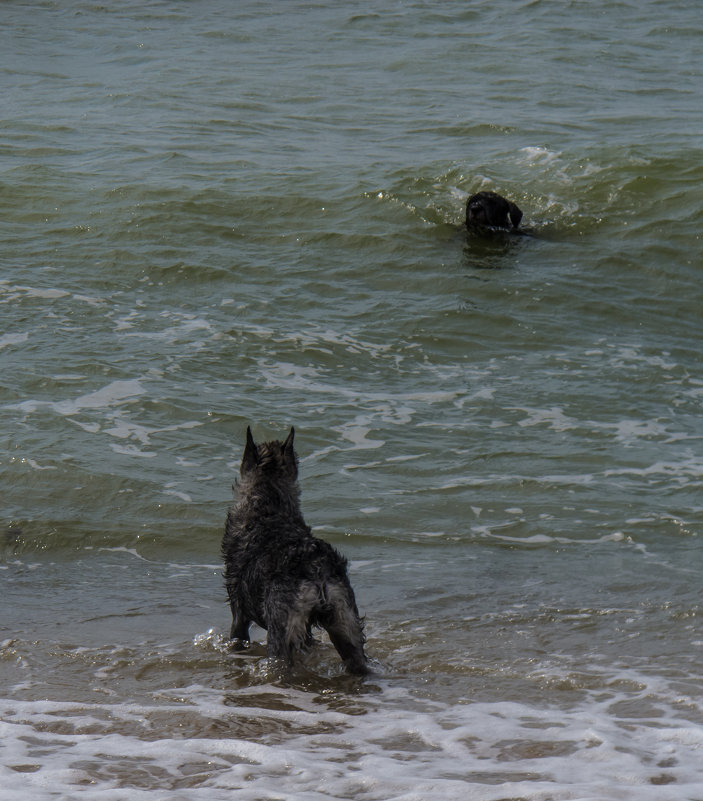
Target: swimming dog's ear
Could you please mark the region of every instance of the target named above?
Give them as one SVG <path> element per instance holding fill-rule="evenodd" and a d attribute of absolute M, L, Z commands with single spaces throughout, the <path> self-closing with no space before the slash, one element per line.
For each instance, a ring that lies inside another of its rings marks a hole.
<path fill-rule="evenodd" d="M 258 460 L 258 450 L 253 438 L 250 427 L 248 425 L 246 435 L 246 444 L 241 464 L 240 472 L 243 474 L 248 471 L 253 469 L 257 466 Z"/>
<path fill-rule="evenodd" d="M 517 205 L 510 201 L 508 201 L 509 211 L 509 215 L 512 225 L 516 228 L 518 227 L 523 216 L 522 212 Z"/>
<path fill-rule="evenodd" d="M 283 463 L 290 468 L 293 475 L 297 477 L 297 458 L 293 446 L 295 431 L 292 425 L 288 436 L 282 446 Z"/>

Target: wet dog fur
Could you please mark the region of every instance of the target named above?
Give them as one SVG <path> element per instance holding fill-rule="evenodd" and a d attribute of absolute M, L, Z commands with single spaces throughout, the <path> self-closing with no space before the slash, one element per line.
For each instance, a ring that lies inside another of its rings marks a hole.
<path fill-rule="evenodd" d="M 516 204 L 491 191 L 482 191 L 468 197 L 466 207 L 466 227 L 471 231 L 477 231 L 494 228 L 503 229 L 517 229 L 523 216 L 522 212 Z"/>
<path fill-rule="evenodd" d="M 267 657 L 291 665 L 295 653 L 312 644 L 312 627 L 320 627 L 325 629 L 349 672 L 360 675 L 368 672 L 363 626 L 347 574 L 347 561 L 330 544 L 313 536 L 300 511 L 297 457 L 293 447 L 294 433 L 292 426 L 286 440 L 256 444 L 248 427 L 240 471 L 240 480 L 235 488 L 238 498 L 228 513 L 222 547 L 225 568 L 224 577 L 232 614 L 231 638 L 241 644 L 249 641 L 249 628 L 252 622 L 267 630 Z"/>

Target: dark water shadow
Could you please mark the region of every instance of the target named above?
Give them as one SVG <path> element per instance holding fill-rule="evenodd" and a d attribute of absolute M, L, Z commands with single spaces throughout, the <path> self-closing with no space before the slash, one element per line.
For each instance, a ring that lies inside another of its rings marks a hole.
<path fill-rule="evenodd" d="M 479 232 L 473 231 L 463 231 L 464 242 L 463 249 L 464 262 L 467 267 L 473 270 L 490 270 L 515 268 L 519 252 L 536 236 L 530 231 L 509 231 L 490 229 L 486 229 Z"/>

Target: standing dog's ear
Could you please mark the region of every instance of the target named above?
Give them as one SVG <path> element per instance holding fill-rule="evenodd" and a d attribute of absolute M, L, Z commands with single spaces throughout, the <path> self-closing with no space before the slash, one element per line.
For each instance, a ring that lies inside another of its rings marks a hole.
<path fill-rule="evenodd" d="M 289 434 L 282 446 L 283 463 L 289 468 L 294 476 L 297 477 L 297 460 L 293 446 L 295 431 L 292 425 Z"/>
<path fill-rule="evenodd" d="M 295 431 L 292 425 L 288 436 L 283 444 L 283 450 L 291 449 L 292 451 Z"/>
<path fill-rule="evenodd" d="M 511 221 L 514 228 L 518 227 L 523 216 L 522 212 L 517 205 L 510 201 L 508 201 L 509 211 L 509 216 Z"/>
<path fill-rule="evenodd" d="M 246 472 L 254 469 L 258 463 L 258 450 L 253 438 L 250 427 L 248 425 L 246 436 L 246 445 L 242 460 L 240 471 L 242 475 Z"/>

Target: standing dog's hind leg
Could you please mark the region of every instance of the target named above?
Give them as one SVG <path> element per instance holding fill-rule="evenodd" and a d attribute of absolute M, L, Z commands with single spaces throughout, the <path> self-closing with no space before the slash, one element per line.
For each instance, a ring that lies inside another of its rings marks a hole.
<path fill-rule="evenodd" d="M 367 660 L 364 651 L 364 641 L 363 626 L 358 614 L 351 589 L 333 585 L 328 587 L 328 596 L 332 607 L 330 619 L 322 623 L 332 643 L 343 660 L 348 671 L 355 674 L 363 675 L 369 672 Z"/>
<path fill-rule="evenodd" d="M 363 635 L 361 624 L 358 620 L 355 629 L 351 631 L 347 626 L 340 626 L 335 622 L 326 627 L 330 640 L 339 654 L 349 672 L 358 675 L 366 675 L 369 671 L 368 663 L 363 648 Z"/>

